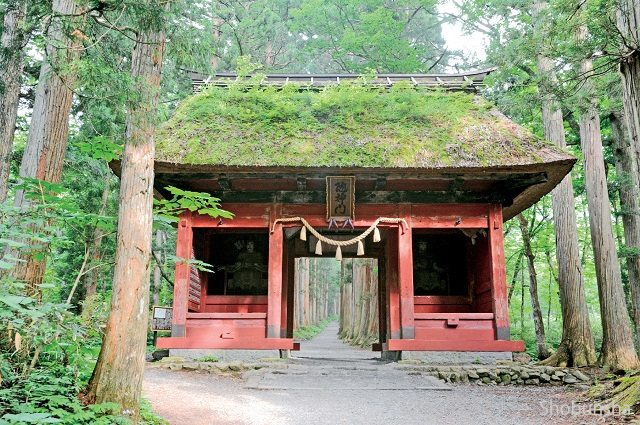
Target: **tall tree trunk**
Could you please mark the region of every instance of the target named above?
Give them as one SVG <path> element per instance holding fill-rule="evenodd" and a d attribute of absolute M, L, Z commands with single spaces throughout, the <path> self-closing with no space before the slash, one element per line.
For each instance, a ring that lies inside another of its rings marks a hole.
<path fill-rule="evenodd" d="M 584 170 L 591 236 L 599 295 L 603 332 L 600 362 L 606 367 L 625 370 L 635 368 L 638 364 L 638 358 L 635 349 L 626 306 L 620 267 L 613 234 L 610 206 L 604 163 L 600 125 L 600 121 L 591 80 L 586 79 L 583 86 L 587 104 L 579 121 L 581 146 L 584 157 Z M 582 75 L 590 75 L 593 70 L 592 60 L 588 58 L 582 61 L 581 69 Z M 587 29 L 582 25 L 578 30 L 578 42 L 584 41 L 587 36 Z"/>
<path fill-rule="evenodd" d="M 85 283 L 85 301 L 91 298 L 96 294 L 98 279 L 100 272 L 98 266 L 102 256 L 101 248 L 104 235 L 104 231 L 97 225 L 94 230 L 92 242 L 90 249 L 91 263 L 90 263 L 93 268 L 87 273 L 87 277 Z M 105 214 L 107 208 L 110 190 L 110 172 L 107 171 L 105 174 L 103 190 L 101 198 L 101 203 L 99 211 L 99 215 L 102 216 Z"/>
<path fill-rule="evenodd" d="M 156 247 L 159 251 L 157 257 L 158 261 L 155 262 L 153 280 L 154 282 L 152 299 L 153 305 L 159 305 L 160 299 L 160 294 L 162 287 L 162 267 L 164 266 L 165 258 L 163 246 L 165 239 L 165 232 L 162 230 L 156 230 Z"/>
<path fill-rule="evenodd" d="M 46 57 L 43 61 L 36 90 L 32 119 L 27 141 L 20 168 L 20 177 L 34 178 L 48 182 L 59 182 L 62 174 L 63 162 L 68 140 L 69 115 L 71 109 L 73 93 L 71 88 L 75 85 L 76 73 L 73 64 L 79 57 L 81 44 L 78 36 L 74 34 L 83 18 L 76 18 L 74 25 L 68 26 L 69 15 L 77 15 L 80 10 L 74 0 L 54 0 L 52 7 L 53 17 L 47 35 Z M 28 295 L 39 295 L 39 286 L 44 276 L 46 260 L 33 258 L 35 251 L 42 252 L 47 247 L 39 246 L 31 250 L 19 253 L 22 260 L 13 269 L 13 277 L 26 283 L 26 291 Z M 19 208 L 26 208 L 28 204 L 23 191 L 17 191 L 13 205 Z"/>
<path fill-rule="evenodd" d="M 23 68 L 23 49 L 26 36 L 24 29 L 27 6 L 27 0 L 15 0 L 9 3 L 5 12 L 0 40 L 0 204 L 6 200 L 13 143 L 19 99 L 20 79 Z"/>
<path fill-rule="evenodd" d="M 514 267 L 514 271 L 510 282 L 508 293 L 508 304 L 510 304 L 511 300 L 513 294 L 515 289 L 518 276 L 519 272 L 520 274 L 520 269 L 524 253 L 523 255 L 522 251 L 518 256 L 518 258 Z"/>
<path fill-rule="evenodd" d="M 621 51 L 620 73 L 623 87 L 623 102 L 627 129 L 632 149 L 635 155 L 636 166 L 640 168 L 640 3 L 636 0 L 619 0 L 616 14 L 618 31 L 623 37 Z"/>
<path fill-rule="evenodd" d="M 575 203 L 571 175 L 569 173 L 552 192 L 552 206 L 556 235 L 556 254 L 558 266 L 558 278 L 563 321 L 562 339 L 556 353 L 543 362 L 548 365 L 573 366 L 578 367 L 596 364 L 596 357 L 593 338 L 591 330 L 580 259 L 575 211 Z M 542 105 L 542 116 L 545 138 L 562 148 L 566 148 L 562 113 L 559 104 L 553 96 L 551 84 L 557 84 L 552 60 L 540 51 L 537 58 L 538 71 L 541 77 L 539 87 Z M 534 6 L 534 17 L 538 17 L 547 7 L 546 2 L 537 1 Z M 545 34 L 539 34 L 543 40 Z"/>
<path fill-rule="evenodd" d="M 537 283 L 537 276 L 535 268 L 535 257 L 532 250 L 530 233 L 528 227 L 528 223 L 526 219 L 521 213 L 517 215 L 523 240 L 524 255 L 526 256 L 530 282 L 529 289 L 532 305 L 533 315 L 536 337 L 537 357 L 541 360 L 549 357 L 550 353 L 546 344 L 544 324 L 538 296 Z"/>
<path fill-rule="evenodd" d="M 310 326 L 310 319 L 311 297 L 310 290 L 311 268 L 311 259 L 307 258 L 305 261 L 305 266 L 306 268 L 304 284 L 305 289 L 304 296 L 304 306 L 303 310 L 304 314 L 304 318 L 302 326 Z"/>
<path fill-rule="evenodd" d="M 88 399 L 97 402 L 115 402 L 137 422 L 143 377 L 148 320 L 149 284 L 152 229 L 152 211 L 155 145 L 154 141 L 161 75 L 165 46 L 165 35 L 162 29 L 141 22 L 144 27 L 138 33 L 132 56 L 132 73 L 139 99 L 129 107 L 126 125 L 126 141 L 122 159 L 118 227 L 111 308 L 99 357 L 88 387 Z M 160 8 L 159 4 L 154 1 L 145 4 Z"/>
<path fill-rule="evenodd" d="M 612 127 L 616 172 L 619 179 L 620 213 L 622 217 L 625 244 L 628 249 L 625 257 L 628 273 L 633 322 L 636 329 L 636 333 L 640 332 L 640 175 L 633 150 L 628 139 L 628 135 L 624 129 L 624 119 L 611 113 L 610 118 Z"/>
<path fill-rule="evenodd" d="M 378 340 L 378 298 L 379 294 L 378 285 L 378 273 L 377 260 L 373 259 L 369 259 L 372 283 L 371 287 L 370 306 L 370 313 L 369 322 L 370 326 L 368 332 L 373 340 Z"/>
<path fill-rule="evenodd" d="M 584 287 L 584 283 L 581 266 L 575 212 L 575 205 L 571 173 L 552 191 L 552 205 L 554 222 L 556 233 L 556 253 L 558 268 L 558 280 L 562 310 L 563 324 L 562 340 L 555 354 L 545 360 L 545 364 L 552 365 L 581 367 L 596 364 L 596 357 Z M 543 99 L 543 119 L 545 138 L 561 147 L 566 147 L 562 115 L 560 108 L 550 95 L 545 95 Z M 552 70 L 552 62 L 549 58 L 539 57 L 539 69 L 543 74 Z"/>

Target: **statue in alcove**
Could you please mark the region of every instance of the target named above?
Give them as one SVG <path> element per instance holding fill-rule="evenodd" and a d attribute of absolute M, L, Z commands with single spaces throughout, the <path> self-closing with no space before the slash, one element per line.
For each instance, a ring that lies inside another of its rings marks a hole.
<path fill-rule="evenodd" d="M 263 295 L 267 293 L 267 289 L 266 280 L 263 276 L 267 269 L 264 264 L 264 259 L 261 253 L 257 252 L 253 241 L 248 241 L 245 246 L 245 250 L 239 253 L 235 264 L 223 267 L 226 273 L 226 288 L 225 293 L 231 295 Z M 240 247 L 246 244 L 238 244 L 235 246 Z"/>
<path fill-rule="evenodd" d="M 418 249 L 414 256 L 414 292 L 418 295 L 447 295 L 449 292 L 449 278 L 447 269 L 438 264 L 438 260 L 434 254 L 436 251 L 429 251 L 427 241 L 421 240 L 418 243 Z"/>

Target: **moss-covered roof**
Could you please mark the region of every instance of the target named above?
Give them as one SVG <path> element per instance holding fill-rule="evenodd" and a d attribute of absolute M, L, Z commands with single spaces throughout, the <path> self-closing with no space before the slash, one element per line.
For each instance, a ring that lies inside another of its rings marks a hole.
<path fill-rule="evenodd" d="M 364 84 L 340 84 L 317 91 L 300 89 L 298 85 L 279 87 L 232 85 L 228 87 L 210 87 L 184 100 L 173 115 L 158 131 L 156 160 L 165 163 L 191 165 L 258 167 L 289 167 L 407 168 L 416 169 L 506 167 L 572 160 L 571 156 L 555 146 L 536 137 L 530 132 L 508 119 L 482 97 L 466 92 L 428 89 L 397 83 L 391 89 L 371 87 Z"/>

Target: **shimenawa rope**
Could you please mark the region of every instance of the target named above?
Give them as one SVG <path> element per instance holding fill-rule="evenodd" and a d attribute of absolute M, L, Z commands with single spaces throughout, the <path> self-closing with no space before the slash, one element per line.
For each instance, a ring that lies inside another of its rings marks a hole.
<path fill-rule="evenodd" d="M 359 235 L 346 241 L 335 240 L 324 236 L 315 229 L 302 217 L 292 217 L 290 218 L 280 218 L 275 220 L 271 229 L 271 233 L 274 233 L 276 224 L 281 223 L 301 222 L 303 225 L 300 235 L 301 240 L 307 240 L 306 233 L 306 229 L 314 236 L 318 239 L 315 250 L 316 255 L 322 255 L 322 243 L 337 247 L 336 252 L 336 259 L 341 261 L 342 257 L 341 247 L 349 246 L 358 243 L 357 255 L 364 255 L 364 247 L 362 241 L 372 232 L 374 233 L 373 238 L 373 242 L 379 242 L 381 239 L 379 231 L 377 227 L 379 223 L 398 224 L 403 225 L 403 234 L 408 227 L 406 220 L 401 218 L 392 218 L 382 217 L 377 219 L 372 225 Z"/>

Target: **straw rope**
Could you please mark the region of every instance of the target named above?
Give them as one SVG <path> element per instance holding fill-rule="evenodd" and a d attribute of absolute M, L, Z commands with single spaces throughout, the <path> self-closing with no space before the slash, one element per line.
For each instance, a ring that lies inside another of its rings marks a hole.
<path fill-rule="evenodd" d="M 320 241 L 329 245 L 341 247 L 352 245 L 361 241 L 367 237 L 380 223 L 393 224 L 403 224 L 403 234 L 405 229 L 408 229 L 408 225 L 405 219 L 399 218 L 389 218 L 383 217 L 379 218 L 368 228 L 361 234 L 351 239 L 344 241 L 340 241 L 328 238 L 322 235 L 317 231 L 302 217 L 294 217 L 290 218 L 280 218 L 275 220 L 272 226 L 271 233 L 275 231 L 276 224 L 280 223 L 301 222 L 307 230 Z"/>

